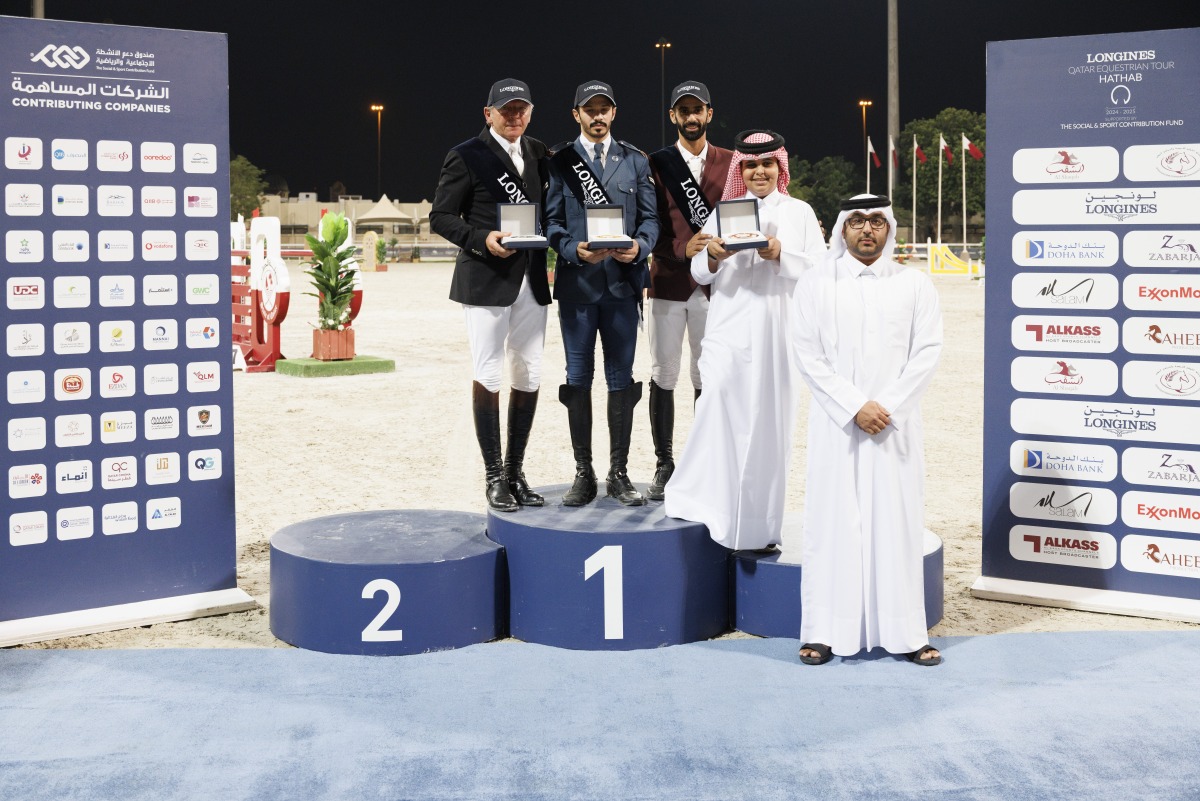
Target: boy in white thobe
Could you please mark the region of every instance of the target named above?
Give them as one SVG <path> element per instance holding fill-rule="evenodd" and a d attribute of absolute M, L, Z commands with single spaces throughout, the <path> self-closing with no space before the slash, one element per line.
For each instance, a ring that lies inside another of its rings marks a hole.
<path fill-rule="evenodd" d="M 923 593 L 924 473 L 922 430 L 919 402 L 936 369 L 942 345 L 942 320 L 937 295 L 927 275 L 892 261 L 896 224 L 887 197 L 860 195 L 842 204 L 827 257 L 799 280 L 794 296 L 796 319 L 793 342 L 797 365 L 813 394 L 808 427 L 808 463 L 802 581 L 801 660 L 812 665 L 879 646 L 925 666 L 940 663 L 940 654 L 928 645 Z"/>

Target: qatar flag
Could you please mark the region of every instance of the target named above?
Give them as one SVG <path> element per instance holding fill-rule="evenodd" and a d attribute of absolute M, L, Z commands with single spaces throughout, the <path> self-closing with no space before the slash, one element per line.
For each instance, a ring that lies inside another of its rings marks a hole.
<path fill-rule="evenodd" d="M 922 163 L 927 163 L 927 158 L 917 141 L 914 135 L 913 142 L 913 146 L 916 157 Z"/>
<path fill-rule="evenodd" d="M 881 161 L 878 156 L 869 137 L 867 139 L 867 153 L 871 156 L 874 166 L 877 168 L 881 167 Z"/>
<path fill-rule="evenodd" d="M 939 134 L 940 146 L 945 155 L 948 164 L 953 165 L 953 155 L 951 150 L 945 140 L 943 136 Z"/>
<path fill-rule="evenodd" d="M 897 150 L 892 136 L 889 133 L 888 139 L 889 151 L 891 155 L 891 160 L 894 168 L 899 169 L 899 159 Z"/>
<path fill-rule="evenodd" d="M 977 160 L 981 160 L 983 157 L 983 152 L 963 134 L 962 137 L 962 148 Z"/>

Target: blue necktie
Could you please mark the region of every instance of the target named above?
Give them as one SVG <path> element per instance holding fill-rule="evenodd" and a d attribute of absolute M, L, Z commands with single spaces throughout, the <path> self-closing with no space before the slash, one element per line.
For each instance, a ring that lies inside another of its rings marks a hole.
<path fill-rule="evenodd" d="M 594 146 L 594 152 L 593 165 L 598 169 L 602 169 L 603 165 L 602 161 L 603 147 L 603 143 L 596 143 Z"/>

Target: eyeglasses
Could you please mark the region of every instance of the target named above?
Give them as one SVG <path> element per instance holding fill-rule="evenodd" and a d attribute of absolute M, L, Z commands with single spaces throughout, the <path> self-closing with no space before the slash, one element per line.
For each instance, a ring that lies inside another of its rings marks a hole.
<path fill-rule="evenodd" d="M 869 222 L 872 229 L 877 230 L 881 230 L 888 226 L 888 221 L 885 217 L 879 216 L 864 217 L 860 216 L 852 216 L 847 221 L 848 227 L 856 230 L 861 229 Z"/>

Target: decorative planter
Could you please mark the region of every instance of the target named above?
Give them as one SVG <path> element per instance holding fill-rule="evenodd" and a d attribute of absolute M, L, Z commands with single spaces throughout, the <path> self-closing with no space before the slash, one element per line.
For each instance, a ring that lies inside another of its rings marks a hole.
<path fill-rule="evenodd" d="M 342 330 L 335 330 L 313 329 L 313 358 L 321 361 L 346 360 L 353 359 L 355 355 L 354 329 L 346 328 Z"/>

